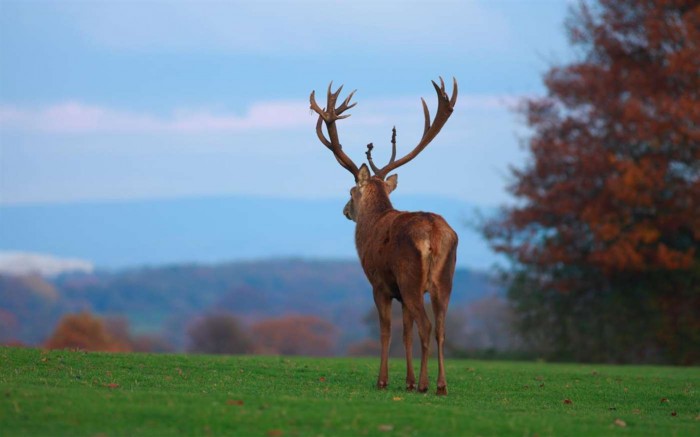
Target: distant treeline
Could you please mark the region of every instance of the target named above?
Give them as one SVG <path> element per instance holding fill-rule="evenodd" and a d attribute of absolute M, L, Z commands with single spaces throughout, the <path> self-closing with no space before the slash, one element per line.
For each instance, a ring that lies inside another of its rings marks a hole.
<path fill-rule="evenodd" d="M 371 290 L 358 263 L 354 261 L 273 260 L 212 265 L 180 265 L 138 268 L 115 272 L 101 271 L 89 274 L 69 274 L 50 279 L 34 276 L 0 276 L 0 342 L 43 346 L 56 333 L 59 321 L 67 315 L 88 315 L 104 324 L 111 337 L 120 339 L 115 349 L 145 350 L 208 351 L 198 345 L 195 336 L 197 327 L 222 315 L 233 319 L 240 327 L 247 352 L 297 353 L 262 341 L 263 336 L 274 337 L 277 331 L 293 331 L 330 334 L 318 341 L 324 346 L 316 349 L 301 348 L 299 353 L 316 355 L 371 354 L 374 349 L 376 318 Z M 502 332 L 508 328 L 507 306 L 501 297 L 501 291 L 487 274 L 458 268 L 450 308 L 451 337 L 454 353 L 511 348 L 514 343 L 509 335 Z M 140 339 L 137 346 L 126 346 L 128 339 Z"/>

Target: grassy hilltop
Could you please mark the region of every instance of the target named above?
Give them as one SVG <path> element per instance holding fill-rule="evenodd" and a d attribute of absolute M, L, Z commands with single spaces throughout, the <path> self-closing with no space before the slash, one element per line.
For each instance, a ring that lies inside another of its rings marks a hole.
<path fill-rule="evenodd" d="M 38 435 L 114 436 L 119 435 L 258 435 L 262 436 L 333 435 L 640 435 L 681 436 L 700 435 L 700 369 L 644 366 L 620 366 L 447 360 L 449 397 L 437 397 L 434 393 L 435 367 L 431 367 L 431 391 L 425 395 L 403 391 L 404 360 L 392 360 L 390 389 L 380 392 L 373 387 L 379 359 L 335 358 L 329 359 L 249 356 L 206 356 L 91 353 L 10 348 L 0 348 L 0 432 L 3 436 Z"/>

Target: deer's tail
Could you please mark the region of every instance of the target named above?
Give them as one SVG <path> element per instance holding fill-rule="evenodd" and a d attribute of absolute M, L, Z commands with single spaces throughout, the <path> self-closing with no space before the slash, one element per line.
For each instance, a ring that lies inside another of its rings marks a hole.
<path fill-rule="evenodd" d="M 435 226 L 430 237 L 430 251 L 427 258 L 428 264 L 428 282 L 427 287 L 431 295 L 436 292 L 443 293 L 451 293 L 452 281 L 456 264 L 456 255 L 458 240 L 457 234 L 449 226 L 446 222 L 442 221 L 441 226 Z"/>

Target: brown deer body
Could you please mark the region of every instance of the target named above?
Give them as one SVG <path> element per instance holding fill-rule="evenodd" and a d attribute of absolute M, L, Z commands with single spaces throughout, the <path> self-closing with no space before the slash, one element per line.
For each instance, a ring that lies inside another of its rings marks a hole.
<path fill-rule="evenodd" d="M 351 191 L 351 198 L 343 210 L 346 217 L 356 222 L 355 240 L 362 267 L 373 289 L 374 300 L 379 314 L 381 349 L 381 362 L 377 384 L 378 388 L 386 388 L 388 383 L 388 359 L 391 330 L 391 299 L 401 301 L 403 313 L 403 334 L 407 366 L 406 386 L 409 391 L 415 389 L 416 381 L 412 361 L 412 329 L 416 322 L 421 342 L 421 365 L 417 390 L 422 393 L 428 390 L 427 364 L 429 353 L 431 323 L 425 310 L 424 295 L 429 293 L 434 314 L 438 356 L 437 395 L 447 394 L 444 364 L 445 319 L 451 293 L 458 239 L 457 234 L 440 215 L 424 212 L 403 212 L 393 208 L 388 195 L 397 187 L 397 174 L 386 178 L 388 172 L 414 158 L 437 134 L 451 113 L 457 98 L 456 80 L 452 98 L 448 99 L 443 83 L 439 86 L 433 82 L 438 95 L 438 112 L 431 125 L 427 108 L 423 101 L 426 122 L 423 138 L 413 151 L 400 160 L 396 160 L 395 130 L 392 139 L 392 157 L 388 165 L 380 169 L 374 165 L 371 155 L 372 145 L 368 145 L 367 157 L 375 175 L 371 176 L 368 167 L 363 164 L 359 169 L 343 152 L 339 142 L 335 120 L 347 117 L 340 114 L 354 105 L 349 105 L 353 92 L 337 109 L 334 104 L 341 90 L 332 93 L 329 86 L 327 108 L 321 109 L 316 103 L 312 92 L 310 105 L 319 115 L 317 130 L 318 137 L 334 154 L 339 163 L 355 176 L 356 184 Z M 325 138 L 321 129 L 324 120 L 331 140 Z"/>

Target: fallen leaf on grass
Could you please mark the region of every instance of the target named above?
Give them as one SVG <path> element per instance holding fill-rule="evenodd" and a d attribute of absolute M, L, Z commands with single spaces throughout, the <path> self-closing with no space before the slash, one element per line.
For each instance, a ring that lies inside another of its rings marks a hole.
<path fill-rule="evenodd" d="M 324 377 L 320 377 L 319 380 L 321 382 L 325 382 L 326 380 L 326 378 Z"/>
<path fill-rule="evenodd" d="M 660 399 L 660 403 L 664 403 L 669 402 L 668 398 L 664 398 L 666 397 Z"/>
<path fill-rule="evenodd" d="M 396 401 L 401 401 L 404 399 L 401 397 L 395 396 L 397 397 L 393 397 L 393 400 Z"/>
<path fill-rule="evenodd" d="M 243 400 L 235 399 L 237 400 L 232 399 L 228 399 L 226 402 L 227 405 L 237 405 L 239 406 L 244 404 L 244 402 Z"/>
<path fill-rule="evenodd" d="M 106 384 L 105 386 L 111 389 L 115 389 L 120 387 L 120 385 L 116 383 L 108 383 L 110 384 Z"/>
<path fill-rule="evenodd" d="M 384 432 L 388 432 L 393 430 L 394 428 L 394 426 L 389 424 L 383 424 L 378 426 L 378 430 Z"/>
<path fill-rule="evenodd" d="M 278 429 L 267 430 L 267 435 L 270 437 L 280 437 L 284 435 L 284 433 L 282 430 Z"/>
<path fill-rule="evenodd" d="M 627 425 L 625 421 L 618 418 L 619 419 L 615 419 L 613 423 L 614 423 L 615 426 L 622 427 L 626 427 Z"/>
<path fill-rule="evenodd" d="M 675 417 L 677 416 L 677 412 L 676 411 L 672 411 L 674 412 L 671 412 L 671 416 Z"/>
<path fill-rule="evenodd" d="M 572 401 L 569 399 L 565 399 L 564 398 L 563 403 L 569 405 L 567 404 L 572 404 Z"/>

